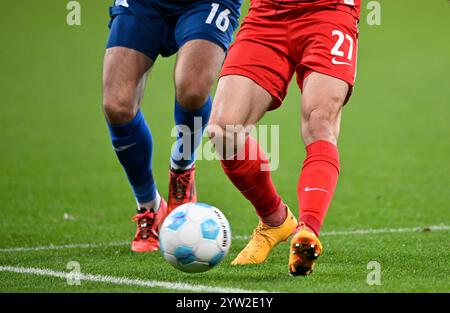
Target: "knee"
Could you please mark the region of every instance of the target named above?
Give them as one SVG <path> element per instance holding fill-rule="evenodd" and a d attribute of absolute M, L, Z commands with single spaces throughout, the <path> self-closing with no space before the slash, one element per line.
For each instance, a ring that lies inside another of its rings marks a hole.
<path fill-rule="evenodd" d="M 214 145 L 218 156 L 224 159 L 228 158 L 237 154 L 245 144 L 246 138 L 250 134 L 251 130 L 251 126 L 245 127 L 241 125 L 236 125 L 229 121 L 225 118 L 220 118 L 218 119 L 213 119 L 209 124 L 206 129 L 207 134 L 209 138 Z"/>
<path fill-rule="evenodd" d="M 103 104 L 103 110 L 106 117 L 109 122 L 113 125 L 120 125 L 125 124 L 133 119 L 136 113 L 135 104 L 134 106 L 131 99 L 122 98 L 118 97 L 104 97 Z"/>
<path fill-rule="evenodd" d="M 340 117 L 345 97 L 339 94 L 331 94 L 329 95 L 322 95 L 312 99 L 304 98 L 302 105 L 302 135 L 306 144 L 308 144 L 318 140 L 324 140 L 336 143 L 339 133 Z"/>
<path fill-rule="evenodd" d="M 222 156 L 226 149 L 226 142 L 232 142 L 233 135 L 231 134 L 230 129 L 226 124 L 226 122 L 222 119 L 215 118 L 211 119 L 206 129 L 206 132 L 208 137 L 214 145 L 218 154 Z"/>
<path fill-rule="evenodd" d="M 211 87 L 209 83 L 197 78 L 189 77 L 191 78 L 183 79 L 179 80 L 176 85 L 176 98 L 178 102 L 185 108 L 189 110 L 195 110 L 201 107 L 205 103 L 209 96 L 210 88 Z"/>

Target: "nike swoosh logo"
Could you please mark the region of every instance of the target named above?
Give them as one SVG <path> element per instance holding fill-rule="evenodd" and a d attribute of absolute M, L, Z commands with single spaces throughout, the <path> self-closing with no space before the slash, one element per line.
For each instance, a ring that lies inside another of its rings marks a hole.
<path fill-rule="evenodd" d="M 135 143 L 133 143 L 131 144 L 117 147 L 113 147 L 114 150 L 118 152 L 120 152 L 126 150 L 135 145 L 137 144 Z"/>
<path fill-rule="evenodd" d="M 307 188 L 306 186 L 304 190 L 305 192 L 314 191 L 320 191 L 324 192 L 329 193 L 327 190 L 319 188 L 311 188 L 307 186 Z"/>
<path fill-rule="evenodd" d="M 332 62 L 333 64 L 338 65 L 346 65 L 351 66 L 351 64 L 346 62 L 337 61 L 335 56 L 334 58 L 333 56 Z"/>

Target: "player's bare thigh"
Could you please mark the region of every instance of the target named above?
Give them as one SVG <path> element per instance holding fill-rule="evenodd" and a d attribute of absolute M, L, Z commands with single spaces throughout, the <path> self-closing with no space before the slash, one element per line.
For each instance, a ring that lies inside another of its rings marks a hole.
<path fill-rule="evenodd" d="M 225 55 L 223 48 L 216 44 L 206 40 L 197 39 L 189 41 L 180 48 L 177 55 L 177 59 L 175 67 L 174 76 L 177 100 L 181 105 L 190 110 L 194 110 L 202 106 L 208 98 L 210 91 L 216 80 L 220 69 L 223 63 Z"/>
<path fill-rule="evenodd" d="M 304 79 L 302 97 L 301 120 L 301 125 L 302 135 L 305 145 L 312 143 L 319 140 L 325 140 L 336 144 L 339 136 L 341 118 L 343 106 L 349 91 L 349 87 L 348 83 L 340 79 L 316 72 L 313 72 Z"/>
<path fill-rule="evenodd" d="M 208 134 L 215 145 L 220 156 L 227 157 L 236 153 L 240 148 L 244 142 L 247 134 L 238 133 L 241 131 L 245 131 L 245 127 L 254 125 L 261 119 L 272 103 L 272 96 L 264 89 L 252 80 L 246 77 L 237 75 L 229 75 L 220 78 L 214 100 L 210 123 L 208 127 Z M 233 147 L 233 151 L 229 151 L 225 147 Z"/>
<path fill-rule="evenodd" d="M 139 107 L 142 100 L 146 79 L 153 62 L 148 56 L 138 51 L 123 47 L 113 47 L 106 50 L 104 58 L 103 75 L 103 106 L 105 115 L 109 122 L 114 125 L 119 125 L 124 124 L 131 120 L 135 115 Z"/>

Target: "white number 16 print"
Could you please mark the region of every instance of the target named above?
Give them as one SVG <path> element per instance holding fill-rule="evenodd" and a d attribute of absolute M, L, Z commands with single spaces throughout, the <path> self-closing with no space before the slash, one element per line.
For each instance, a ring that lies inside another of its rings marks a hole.
<path fill-rule="evenodd" d="M 231 13 L 229 9 L 225 9 L 217 16 L 215 24 L 217 28 L 223 32 L 224 32 L 228 29 L 230 22 L 228 15 Z M 211 6 L 212 8 L 205 22 L 207 24 L 211 24 L 216 15 L 219 8 L 219 4 L 217 3 L 212 3 Z"/>

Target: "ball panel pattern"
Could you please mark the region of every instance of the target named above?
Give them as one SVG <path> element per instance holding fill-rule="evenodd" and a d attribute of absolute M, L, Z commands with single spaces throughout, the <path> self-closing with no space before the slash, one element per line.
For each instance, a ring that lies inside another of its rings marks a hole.
<path fill-rule="evenodd" d="M 221 252 L 215 241 L 209 240 L 203 240 L 195 247 L 194 252 L 194 254 L 197 260 L 208 263 L 211 259 L 212 258 L 217 255 L 217 253 Z"/>
<path fill-rule="evenodd" d="M 177 232 L 177 239 L 179 244 L 192 247 L 202 239 L 201 230 L 198 224 L 190 221 L 187 221 L 189 222 L 183 224 Z"/>
<path fill-rule="evenodd" d="M 187 213 L 188 218 L 192 221 L 197 222 L 201 222 L 206 219 L 211 215 L 212 207 L 210 206 L 205 205 L 199 206 L 196 204 L 190 207 Z"/>
<path fill-rule="evenodd" d="M 160 233 L 160 248 L 162 253 L 166 253 L 173 254 L 177 246 L 177 233 L 167 228 L 164 228 Z"/>
<path fill-rule="evenodd" d="M 215 219 L 211 218 L 210 218 L 205 221 L 204 221 L 200 224 L 203 238 L 205 239 L 209 239 L 214 240 L 216 239 L 220 230 L 219 224 L 217 223 Z"/>
<path fill-rule="evenodd" d="M 189 273 L 195 273 L 204 272 L 210 269 L 210 265 L 207 263 L 200 262 L 196 261 L 193 262 L 185 265 L 181 265 L 180 267 L 182 271 Z"/>
<path fill-rule="evenodd" d="M 195 259 L 194 252 L 193 254 L 193 249 L 190 247 L 182 246 L 178 246 L 173 254 L 178 262 L 184 265 L 193 262 Z"/>
<path fill-rule="evenodd" d="M 177 212 L 173 215 L 169 217 L 171 218 L 167 221 L 168 223 L 167 228 L 168 228 L 175 231 L 179 229 L 187 220 L 186 217 L 185 212 L 179 211 L 181 212 Z"/>
<path fill-rule="evenodd" d="M 210 259 L 209 264 L 210 267 L 214 267 L 216 265 L 222 260 L 225 255 L 225 253 L 223 252 L 218 252 L 217 254 Z"/>

